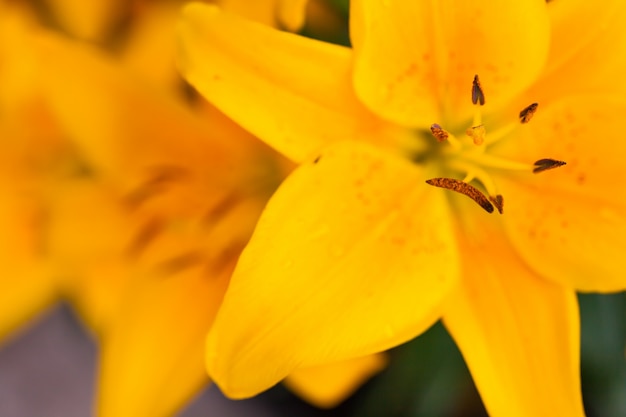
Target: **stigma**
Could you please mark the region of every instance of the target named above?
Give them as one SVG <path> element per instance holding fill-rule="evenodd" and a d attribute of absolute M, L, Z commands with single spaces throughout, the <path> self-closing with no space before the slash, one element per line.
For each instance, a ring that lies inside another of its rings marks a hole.
<path fill-rule="evenodd" d="M 472 82 L 471 95 L 471 100 L 475 110 L 471 125 L 464 131 L 465 135 L 458 137 L 437 123 L 431 125 L 430 130 L 437 142 L 450 147 L 440 152 L 444 157 L 443 167 L 446 172 L 458 174 L 459 178 L 440 176 L 426 180 L 427 184 L 461 194 L 471 199 L 487 212 L 492 213 L 497 210 L 500 215 L 504 213 L 504 197 L 497 189 L 490 173 L 492 170 L 525 172 L 537 174 L 564 166 L 567 162 L 551 158 L 542 158 L 530 163 L 513 161 L 489 154 L 486 150 L 489 146 L 506 137 L 519 126 L 528 124 L 536 114 L 539 107 L 538 103 L 532 103 L 521 109 L 516 120 L 489 134 L 482 120 L 482 108 L 486 102 L 485 94 L 478 75 L 475 75 Z"/>

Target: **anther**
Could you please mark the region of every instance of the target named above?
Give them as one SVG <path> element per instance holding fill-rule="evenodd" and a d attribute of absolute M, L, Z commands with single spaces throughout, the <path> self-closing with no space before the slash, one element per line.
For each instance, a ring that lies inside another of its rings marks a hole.
<path fill-rule="evenodd" d="M 540 159 L 534 163 L 533 173 L 539 173 L 548 170 L 560 167 L 561 166 L 566 165 L 566 162 L 552 159 L 545 158 L 547 159 Z"/>
<path fill-rule="evenodd" d="M 459 180 L 448 178 L 433 178 L 426 181 L 427 184 L 457 192 L 466 196 L 473 200 L 489 213 L 494 212 L 494 207 L 487 197 L 478 189 L 469 184 Z"/>
<path fill-rule="evenodd" d="M 485 127 L 481 124 L 482 125 L 473 126 L 467 129 L 466 131 L 466 135 L 472 138 L 473 141 L 475 145 L 482 145 L 485 139 L 486 131 Z"/>
<path fill-rule="evenodd" d="M 498 210 L 499 214 L 503 214 L 503 204 L 504 204 L 502 195 L 499 194 L 494 196 L 489 196 L 489 199 L 493 204 L 496 208 Z"/>
<path fill-rule="evenodd" d="M 529 122 L 535 113 L 538 107 L 538 103 L 533 103 L 523 109 L 519 114 L 519 118 L 521 123 L 524 124 Z"/>
<path fill-rule="evenodd" d="M 472 102 L 474 105 L 479 104 L 482 106 L 485 104 L 485 98 L 484 93 L 480 84 L 480 81 L 478 75 L 475 75 L 473 80 L 472 91 Z"/>
<path fill-rule="evenodd" d="M 449 133 L 442 128 L 439 124 L 432 124 L 430 128 L 433 135 L 439 142 L 442 142 L 448 139 L 449 135 Z"/>

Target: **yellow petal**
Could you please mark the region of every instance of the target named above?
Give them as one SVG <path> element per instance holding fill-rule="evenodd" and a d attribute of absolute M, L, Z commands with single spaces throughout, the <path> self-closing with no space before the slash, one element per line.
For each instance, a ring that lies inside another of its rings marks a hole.
<path fill-rule="evenodd" d="M 548 3 L 552 32 L 550 54 L 546 68 L 539 83 L 534 86 L 529 94 L 532 100 L 555 99 L 560 96 L 574 92 L 607 92 L 624 91 L 625 83 L 620 81 L 626 67 L 626 33 L 623 29 L 623 23 L 626 19 L 626 3 L 620 0 L 604 1 L 601 8 L 585 0 L 572 0 L 570 1 L 553 1 Z"/>
<path fill-rule="evenodd" d="M 129 29 L 128 39 L 124 43 L 120 59 L 143 78 L 158 86 L 168 88 L 175 92 L 180 93 L 181 87 L 181 81 L 176 69 L 175 60 L 175 26 L 181 4 L 177 2 L 152 2 L 146 5 L 144 10 L 133 22 Z"/>
<path fill-rule="evenodd" d="M 122 16 L 124 4 L 119 0 L 92 0 L 88 1 L 72 0 L 45 0 L 53 15 L 64 29 L 68 31 L 72 35 L 86 40 L 95 41 L 101 40 L 113 27 Z"/>
<path fill-rule="evenodd" d="M 595 291 L 606 292 L 626 289 L 626 267 L 622 261 L 622 253 L 626 243 L 626 172 L 623 159 L 626 146 L 615 134 L 622 131 L 626 109 L 626 99 L 603 96 L 583 96 L 562 100 L 546 108 L 540 107 L 537 114 L 530 123 L 519 129 L 519 133 L 500 145 L 500 153 L 512 159 L 530 163 L 542 158 L 552 158 L 568 162 L 564 167 L 536 174 L 497 179 L 506 200 L 506 214 L 503 218 L 514 245 L 538 273 L 569 287 L 582 291 Z"/>
<path fill-rule="evenodd" d="M 492 230 L 489 223 L 485 221 L 473 226 L 461 245 L 464 277 L 456 293 L 450 299 L 443 317 L 444 323 L 460 348 L 490 417 L 564 416 L 584 417 L 580 387 L 579 354 L 579 319 L 575 292 L 537 277 L 521 260 L 507 243 L 503 232 Z"/>
<path fill-rule="evenodd" d="M 495 108 L 513 98 L 531 84 L 539 74 L 547 56 L 549 35 L 549 24 L 544 0 L 519 1 L 513 2 L 502 0 L 487 3 L 466 1 L 384 1 L 356 0 L 351 3 L 351 31 L 355 54 L 354 84 L 358 95 L 368 107 L 383 117 L 406 126 L 417 127 L 428 126 L 435 121 L 465 122 L 472 115 L 471 86 L 474 75 L 479 74 L 486 97 L 486 109 Z"/>
<path fill-rule="evenodd" d="M 0 6 L 0 59 L 3 63 L 0 69 L 0 120 L 4 123 L 10 123 L 10 110 L 22 105 L 24 100 L 37 93 L 36 70 L 37 65 L 32 49 L 32 35 L 37 29 L 32 13 L 26 5 L 16 3 L 8 4 L 4 1 Z"/>
<path fill-rule="evenodd" d="M 229 272 L 216 276 L 207 276 L 207 269 L 202 265 L 166 277 L 151 275 L 130 294 L 118 316 L 108 327 L 102 339 L 98 407 L 99 417 L 155 417 L 172 415 L 191 399 L 208 381 L 203 361 L 205 335 L 210 326 L 228 281 Z M 133 269 L 126 271 L 131 274 L 142 274 L 141 270 Z"/>
<path fill-rule="evenodd" d="M 342 139 L 367 139 L 375 136 L 380 128 L 378 120 L 357 101 L 350 84 L 350 49 L 278 31 L 224 12 L 211 5 L 192 4 L 184 9 L 182 22 L 179 29 L 180 43 L 179 65 L 185 78 L 222 111 L 242 126 L 291 159 L 302 162 L 326 144 Z"/>
<path fill-rule="evenodd" d="M 64 185 L 54 190 L 54 198 L 50 205 L 50 217 L 49 234 L 47 241 L 57 263 L 62 267 L 64 295 L 76 310 L 87 326 L 97 334 L 101 333 L 106 324 L 116 312 L 128 284 L 127 273 L 121 272 L 128 267 L 128 246 L 133 237 L 134 225 L 126 207 L 120 204 L 121 200 L 113 191 L 93 181 L 87 180 Z"/>
<path fill-rule="evenodd" d="M 46 213 L 35 195 L 31 194 L 28 189 L 16 186 L 19 179 L 2 178 L 0 185 L 0 267 L 2 271 L 0 278 L 0 338 L 3 339 L 9 334 L 53 302 L 59 294 L 59 286 L 51 264 L 47 259 L 45 240 Z"/>
<path fill-rule="evenodd" d="M 311 368 L 299 369 L 290 374 L 284 382 L 287 387 L 306 401 L 320 408 L 331 408 L 336 406 L 347 398 L 353 393 L 365 382 L 375 374 L 381 371 L 387 365 L 387 357 L 383 354 L 376 354 Z"/>
<path fill-rule="evenodd" d="M 86 45 L 49 35 L 40 39 L 38 52 L 45 70 L 42 74 L 43 83 L 49 102 L 58 118 L 83 155 L 98 173 L 102 173 L 122 187 L 124 192 L 135 192 L 145 184 L 163 177 L 200 181 L 206 186 L 228 187 L 233 183 L 240 183 L 249 173 L 247 169 L 233 170 L 233 166 L 246 166 L 258 163 L 258 148 L 248 148 L 238 141 L 225 140 L 211 131 L 211 127 L 180 104 L 158 93 L 147 84 L 129 74 L 123 67 Z M 192 201 L 203 197 L 197 195 L 188 194 Z M 227 175 L 214 175 L 215 172 L 230 173 Z M 193 205 L 186 200 L 180 204 Z"/>
<path fill-rule="evenodd" d="M 270 26 L 284 25 L 289 31 L 296 31 L 300 29 L 304 22 L 307 0 L 258 0 L 251 2 L 248 0 L 219 0 L 219 4 L 225 11 L 236 13 L 245 17 Z"/>
<path fill-rule="evenodd" d="M 432 324 L 439 315 L 441 301 L 457 280 L 456 254 L 447 207 L 443 195 L 425 184 L 421 169 L 395 156 L 356 142 L 339 142 L 325 150 L 313 160 L 300 166 L 281 186 L 269 202 L 248 246 L 242 255 L 207 343 L 207 364 L 209 373 L 226 395 L 235 398 L 249 397 L 272 386 L 297 368 L 313 366 L 378 352 L 417 336 Z"/>
<path fill-rule="evenodd" d="M 296 31 L 302 28 L 304 24 L 306 15 L 306 7 L 309 0 L 280 0 L 278 8 L 278 16 L 279 22 L 283 24 L 289 31 Z"/>

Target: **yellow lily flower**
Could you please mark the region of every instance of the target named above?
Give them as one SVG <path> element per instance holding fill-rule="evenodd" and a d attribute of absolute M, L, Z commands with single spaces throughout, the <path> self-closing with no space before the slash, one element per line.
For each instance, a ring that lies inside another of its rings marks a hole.
<path fill-rule="evenodd" d="M 598 9 L 583 1 L 466 2 L 353 0 L 350 5 L 352 49 L 324 43 L 247 22 L 216 7 L 198 4 L 186 6 L 180 28 L 180 68 L 189 82 L 231 118 L 300 165 L 273 195 L 238 263 L 223 302 L 208 337 L 206 357 L 209 374 L 229 397 L 246 398 L 265 390 L 299 368 L 366 355 L 392 347 L 417 336 L 440 317 L 459 346 L 489 413 L 494 416 L 583 416 L 579 376 L 579 320 L 575 291 L 611 292 L 626 289 L 625 267 L 619 256 L 626 242 L 626 197 L 619 142 L 614 139 L 626 110 L 625 85 L 614 82 L 625 68 L 626 31 L 622 28 L 626 5 L 612 0 Z"/>
<path fill-rule="evenodd" d="M 52 211 L 57 219 L 50 242 L 71 279 L 66 285 L 68 296 L 90 328 L 95 330 L 101 345 L 98 409 L 99 416 L 169 416 L 181 407 L 209 381 L 203 363 L 205 338 L 219 306 L 236 259 L 251 233 L 262 208 L 291 165 L 216 110 L 195 111 L 156 91 L 95 49 L 51 35 L 41 36 L 38 51 L 47 68 L 41 79 L 51 108 L 92 171 L 90 180 L 59 189 Z M 319 369 L 302 370 L 291 378 L 294 391 L 316 405 L 330 407 L 341 401 L 370 376 L 383 368 L 386 358 L 376 355 Z M 85 240 L 85 230 L 92 231 Z"/>

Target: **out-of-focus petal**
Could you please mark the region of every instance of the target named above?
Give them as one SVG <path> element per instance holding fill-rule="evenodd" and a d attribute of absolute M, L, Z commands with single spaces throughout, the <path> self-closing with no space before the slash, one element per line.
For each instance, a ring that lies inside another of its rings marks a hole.
<path fill-rule="evenodd" d="M 308 0 L 280 0 L 278 8 L 278 16 L 279 22 L 283 24 L 289 31 L 297 31 L 304 25 L 306 16 L 306 7 L 308 3 Z"/>
<path fill-rule="evenodd" d="M 97 334 L 101 334 L 106 325 L 116 313 L 130 284 L 128 268 L 128 247 L 133 238 L 134 225 L 128 209 L 120 203 L 120 198 L 114 191 L 94 181 L 85 180 L 75 182 L 58 187 L 54 190 L 54 197 L 49 204 L 50 217 L 54 220 L 49 224 L 47 241 L 57 263 L 63 272 L 62 279 L 63 295 L 71 303 L 87 326 Z"/>
<path fill-rule="evenodd" d="M 46 221 L 46 214 L 36 196 L 31 195 L 28 189 L 16 184 L 20 179 L 6 178 L 0 178 L 0 265 L 2 272 L 0 279 L 0 340 L 6 336 L 53 302 L 58 295 L 58 283 L 55 271 L 47 258 L 47 248 L 45 243 Z"/>
<path fill-rule="evenodd" d="M 39 28 L 35 21 L 33 14 L 25 4 L 15 2 L 9 5 L 4 2 L 0 5 L 0 62 L 3 62 L 0 66 L 0 123 L 10 123 L 13 110 L 22 106 L 24 101 L 29 99 L 38 92 L 38 85 L 36 76 L 37 68 L 37 62 L 33 52 L 32 38 Z"/>
<path fill-rule="evenodd" d="M 209 374 L 227 395 L 234 398 L 249 397 L 272 386 L 294 370 L 378 352 L 408 340 L 428 328 L 438 317 L 442 300 L 457 280 L 457 255 L 444 196 L 425 184 L 421 169 L 407 161 L 367 145 L 354 142 L 339 142 L 295 170 L 270 200 L 251 240 L 242 255 L 207 343 L 207 363 Z"/>
<path fill-rule="evenodd" d="M 42 75 L 46 96 L 61 124 L 83 155 L 96 170 L 121 186 L 122 191 L 130 193 L 135 200 L 165 184 L 189 188 L 187 199 L 179 202 L 181 209 L 196 207 L 204 198 L 203 193 L 189 183 L 201 182 L 203 187 L 222 187 L 227 190 L 234 183 L 239 185 L 249 173 L 244 167 L 257 164 L 264 155 L 253 146 L 248 148 L 249 142 L 222 140 L 222 136 L 212 132 L 210 126 L 180 104 L 160 94 L 143 81 L 134 77 L 103 55 L 83 44 L 48 35 L 39 39 L 38 52 L 45 70 Z M 214 175 L 215 172 L 230 173 L 227 175 Z"/>
<path fill-rule="evenodd" d="M 176 70 L 175 57 L 176 42 L 175 37 L 175 27 L 182 3 L 181 1 L 169 1 L 167 2 L 152 2 L 146 5 L 144 10 L 137 17 L 129 29 L 128 39 L 124 43 L 120 58 L 125 64 L 144 79 L 149 81 L 157 86 L 177 92 L 182 90 L 182 81 Z"/>
<path fill-rule="evenodd" d="M 435 121 L 463 123 L 472 115 L 471 89 L 473 76 L 478 73 L 485 92 L 487 111 L 509 101 L 526 88 L 536 79 L 544 65 L 549 45 L 549 24 L 544 0 L 534 0 L 513 2 L 502 0 L 487 3 L 466 1 L 386 1 L 356 0 L 351 3 L 351 32 L 355 54 L 354 84 L 358 95 L 370 109 L 385 118 L 406 126 L 428 126 Z"/>
<path fill-rule="evenodd" d="M 116 319 L 108 325 L 102 341 L 99 386 L 98 411 L 100 417 L 147 417 L 170 416 L 191 399 L 208 381 L 203 362 L 204 340 L 227 284 L 230 270 L 218 276 L 209 276 L 204 264 L 166 276 L 153 275 L 148 277 L 153 282 L 144 282 L 131 293 Z M 130 273 L 141 274 L 141 270 L 128 268 Z"/>
<path fill-rule="evenodd" d="M 320 408 L 330 408 L 334 407 L 343 401 L 356 391 L 362 384 L 385 367 L 387 363 L 387 357 L 383 354 L 373 354 L 336 363 L 309 368 L 298 369 L 289 375 L 284 382 L 289 389 L 308 402 Z"/>
<path fill-rule="evenodd" d="M 526 94 L 531 100 L 543 102 L 557 100 L 564 95 L 585 92 L 591 93 L 625 91 L 626 83 L 619 82 L 626 68 L 626 33 L 623 29 L 623 23 L 626 19 L 626 3 L 620 0 L 610 0 L 602 2 L 602 7 L 584 0 L 573 0 L 569 1 L 553 1 L 548 3 L 552 31 L 550 53 L 547 65 L 538 83 Z"/>
<path fill-rule="evenodd" d="M 474 219 L 462 233 L 461 244 L 464 278 L 456 293 L 449 299 L 443 319 L 464 357 L 490 416 L 495 417 L 559 416 L 584 417 L 580 384 L 579 357 L 580 346 L 577 301 L 574 291 L 538 277 L 523 261 L 507 243 L 505 233 L 486 220 L 477 225 Z"/>
<path fill-rule="evenodd" d="M 622 255 L 626 242 L 626 174 L 623 157 L 626 152 L 626 146 L 616 135 L 623 127 L 626 102 L 623 98 L 607 96 L 583 96 L 562 100 L 544 108 L 540 107 L 532 121 L 519 129 L 517 134 L 498 145 L 498 153 L 511 159 L 530 163 L 543 158 L 552 158 L 568 162 L 565 166 L 538 174 L 527 174 L 502 177 L 498 181 L 506 200 L 506 214 L 503 218 L 510 236 L 515 246 L 536 272 L 563 285 L 581 291 L 617 292 L 626 288 L 626 263 Z"/>
<path fill-rule="evenodd" d="M 75 0 L 45 0 L 53 15 L 60 25 L 72 35 L 85 40 L 94 41 L 102 40 L 121 18 L 124 11 L 124 2 L 120 0 L 91 0 L 87 1 Z"/>
<path fill-rule="evenodd" d="M 111 229 L 83 242 L 87 247 L 97 241 L 95 250 L 82 251 L 70 242 L 66 245 L 63 258 L 75 259 L 73 288 L 69 288 L 72 301 L 96 332 L 102 345 L 98 407 L 100 416 L 170 416 L 192 397 L 207 381 L 204 359 L 205 338 L 220 303 L 237 257 L 251 233 L 262 203 L 254 199 L 238 200 L 233 197 L 228 203 L 218 203 L 204 219 L 178 218 L 168 222 L 167 211 L 162 212 L 162 224 L 154 229 L 145 229 L 158 218 L 136 219 L 136 212 L 124 213 L 124 205 L 120 203 L 121 213 L 127 215 L 120 220 L 113 207 L 106 207 L 107 200 L 103 200 L 103 209 L 96 208 L 82 216 L 66 233 L 72 236 L 81 226 L 88 230 L 98 230 L 99 223 Z M 94 203 L 99 200 L 88 195 Z"/>
<path fill-rule="evenodd" d="M 294 161 L 304 161 L 324 146 L 335 141 L 348 139 L 373 140 L 385 125 L 359 103 L 352 90 L 350 79 L 351 53 L 349 49 L 278 31 L 224 12 L 212 5 L 192 4 L 185 8 L 179 30 L 181 44 L 179 64 L 184 77 L 209 100 L 239 124 Z"/>
<path fill-rule="evenodd" d="M 308 0 L 257 0 L 253 2 L 246 0 L 219 0 L 218 3 L 224 10 L 235 13 L 255 21 L 271 26 L 282 26 L 291 31 L 296 31 L 300 29 L 304 23 L 306 13 L 306 7 Z"/>
<path fill-rule="evenodd" d="M 144 244 L 144 248 L 128 257 L 126 268 L 120 270 L 131 284 L 121 300 L 117 314 L 110 319 L 103 332 L 99 404 L 100 416 L 170 416 L 192 397 L 208 381 L 204 361 L 205 338 L 219 306 L 236 260 L 251 232 L 260 209 L 258 201 L 243 201 L 234 204 L 213 224 L 203 228 L 196 224 L 181 223 L 159 232 Z M 227 209 L 217 206 L 215 212 Z"/>

